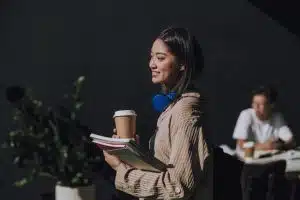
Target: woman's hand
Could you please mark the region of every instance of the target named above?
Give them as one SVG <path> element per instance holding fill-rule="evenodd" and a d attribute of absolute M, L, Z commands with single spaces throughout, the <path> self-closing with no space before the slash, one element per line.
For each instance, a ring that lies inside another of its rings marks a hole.
<path fill-rule="evenodd" d="M 109 165 L 115 170 L 117 169 L 117 168 L 121 163 L 121 161 L 117 156 L 109 154 L 108 152 L 104 151 L 103 150 L 104 157 L 105 155 L 105 160 L 108 164 Z"/>
<path fill-rule="evenodd" d="M 117 168 L 122 162 L 117 156 L 109 154 L 108 152 L 104 151 L 103 152 L 105 159 L 105 160 L 115 171 Z M 113 131 L 114 133 L 112 137 L 115 138 L 119 138 L 118 134 L 117 136 L 116 133 L 116 129 L 113 129 Z M 137 143 L 139 144 L 139 137 L 140 136 L 136 135 L 136 139 L 135 137 Z"/>
<path fill-rule="evenodd" d="M 109 154 L 108 152 L 104 151 L 103 152 L 103 153 L 105 157 L 105 160 L 115 171 L 117 168 L 121 163 L 121 161 L 117 156 Z M 114 133 L 112 137 L 114 138 L 118 138 L 120 137 L 115 134 Z M 116 131 L 114 128 L 113 132 L 116 133 Z"/>

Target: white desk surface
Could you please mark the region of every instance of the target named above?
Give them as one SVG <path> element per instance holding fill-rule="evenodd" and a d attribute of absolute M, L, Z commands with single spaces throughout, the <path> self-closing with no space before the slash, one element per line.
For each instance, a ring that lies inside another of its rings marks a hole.
<path fill-rule="evenodd" d="M 226 154 L 227 152 L 231 155 L 235 154 L 239 159 L 243 161 L 247 164 L 264 164 L 273 162 L 281 160 L 285 160 L 286 162 L 286 171 L 287 173 L 292 172 L 299 172 L 300 175 L 300 148 L 298 147 L 294 150 L 292 150 L 281 152 L 276 153 L 275 151 L 271 152 L 257 152 L 254 157 L 255 158 L 249 159 L 244 159 L 244 156 L 240 153 L 238 153 L 231 149 L 226 145 L 222 145 L 220 146 L 224 151 Z M 269 157 L 261 158 L 256 158 L 258 157 L 264 153 L 275 153 L 275 154 Z"/>
<path fill-rule="evenodd" d="M 273 162 L 281 160 L 285 160 L 286 162 L 286 172 L 299 172 L 300 174 L 300 151 L 291 150 L 289 151 L 283 152 L 269 157 L 263 158 L 244 159 L 242 157 L 242 159 L 245 163 L 254 164 L 264 164 Z"/>

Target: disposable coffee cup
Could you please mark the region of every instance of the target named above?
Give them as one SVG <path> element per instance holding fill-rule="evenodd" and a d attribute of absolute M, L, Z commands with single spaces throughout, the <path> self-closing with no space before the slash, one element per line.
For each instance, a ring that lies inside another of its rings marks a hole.
<path fill-rule="evenodd" d="M 243 146 L 244 148 L 244 157 L 247 158 L 253 158 L 254 154 L 254 149 L 255 143 L 253 142 L 246 142 L 246 144 L 245 142 Z"/>
<path fill-rule="evenodd" d="M 119 110 L 115 112 L 113 116 L 115 124 L 116 132 L 117 130 L 117 135 L 121 138 L 135 138 L 136 130 L 136 116 L 137 116 L 134 110 Z"/>

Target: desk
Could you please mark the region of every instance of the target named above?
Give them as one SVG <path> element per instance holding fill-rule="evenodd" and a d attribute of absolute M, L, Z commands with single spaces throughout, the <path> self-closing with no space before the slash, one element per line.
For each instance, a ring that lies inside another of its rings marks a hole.
<path fill-rule="evenodd" d="M 286 171 L 287 173 L 292 172 L 298 172 L 300 175 L 300 151 L 298 150 L 291 150 L 276 154 L 272 156 L 264 158 L 259 158 L 247 159 L 241 158 L 239 155 L 239 158 L 247 164 L 247 163 L 252 164 L 264 164 L 273 162 L 281 160 L 285 160 L 286 162 Z"/>
<path fill-rule="evenodd" d="M 246 163 L 263 164 L 264 164 L 280 160 L 285 160 L 286 162 L 286 172 L 289 173 L 299 173 L 300 175 L 300 148 L 298 147 L 294 150 L 285 151 L 280 153 L 275 154 L 272 156 L 264 158 L 256 158 L 249 160 L 245 160 L 244 157 L 243 152 L 238 152 L 232 149 L 227 145 L 220 145 L 224 152 L 232 156 L 236 156 L 242 161 Z"/>
<path fill-rule="evenodd" d="M 300 169 L 300 151 L 298 150 L 290 150 L 288 151 L 283 152 L 270 156 L 271 157 L 261 158 L 245 159 L 243 158 L 244 157 L 238 156 L 240 160 L 244 161 L 245 164 L 256 164 L 263 165 L 274 162 L 278 161 L 283 160 L 286 162 L 285 175 L 286 179 L 288 182 L 290 186 L 286 188 L 290 195 L 290 199 L 295 200 L 295 199 L 299 199 L 299 193 L 296 191 L 299 189 Z"/>
<path fill-rule="evenodd" d="M 248 163 L 251 164 L 251 163 L 256 164 L 264 164 L 280 160 L 285 160 L 286 162 L 286 169 L 285 167 L 286 177 L 289 182 L 290 182 L 291 186 L 289 190 L 290 197 L 287 199 L 292 200 L 300 199 L 300 193 L 296 191 L 300 191 L 300 149 L 299 147 L 294 150 L 291 150 L 283 152 L 278 152 L 273 155 L 269 157 L 261 158 L 255 158 L 251 160 L 245 160 L 243 157 L 243 153 L 239 153 L 225 144 L 219 146 L 219 147 L 224 150 L 222 151 L 227 154 L 238 158 L 246 164 Z"/>

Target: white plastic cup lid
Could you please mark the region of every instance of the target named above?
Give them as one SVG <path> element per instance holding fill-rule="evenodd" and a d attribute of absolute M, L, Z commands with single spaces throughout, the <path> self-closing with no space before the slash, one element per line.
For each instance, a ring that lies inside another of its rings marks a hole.
<path fill-rule="evenodd" d="M 120 111 L 116 111 L 113 116 L 113 118 L 123 116 L 133 116 L 131 115 L 137 116 L 136 112 L 133 110 L 118 110 Z"/>
<path fill-rule="evenodd" d="M 254 147 L 254 142 L 247 142 L 243 144 L 243 147 L 246 148 L 250 148 Z"/>

